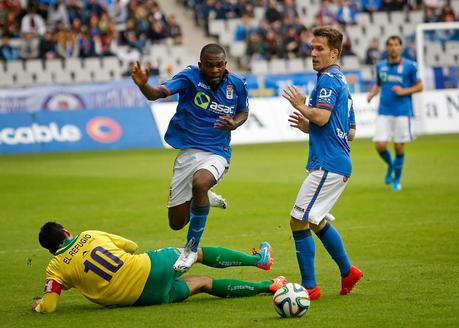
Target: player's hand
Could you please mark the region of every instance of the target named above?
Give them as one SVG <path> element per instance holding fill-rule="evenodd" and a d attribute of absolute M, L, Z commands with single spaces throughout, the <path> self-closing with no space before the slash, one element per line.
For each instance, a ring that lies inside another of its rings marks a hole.
<path fill-rule="evenodd" d="M 405 95 L 404 90 L 402 87 L 398 86 L 394 86 L 392 89 L 393 92 L 399 96 L 401 96 Z"/>
<path fill-rule="evenodd" d="M 309 131 L 308 127 L 309 123 L 307 119 L 300 113 L 296 111 L 289 115 L 289 117 L 288 121 L 291 123 L 290 126 L 298 129 L 305 133 L 308 133 Z"/>
<path fill-rule="evenodd" d="M 356 129 L 351 128 L 348 133 L 348 139 L 349 141 L 353 141 L 355 137 L 356 131 Z"/>
<path fill-rule="evenodd" d="M 229 115 L 224 115 L 226 116 L 220 116 L 216 121 L 213 126 L 215 128 L 221 129 L 224 130 L 234 130 L 237 128 L 237 124 L 236 123 Z"/>
<path fill-rule="evenodd" d="M 135 65 L 133 66 L 131 76 L 133 80 L 139 87 L 143 86 L 147 83 L 149 75 L 149 73 L 147 69 L 142 69 L 142 68 L 139 61 L 136 61 Z"/>
<path fill-rule="evenodd" d="M 35 311 L 35 309 L 41 302 L 42 298 L 40 297 L 34 297 L 32 305 L 32 310 Z"/>
<path fill-rule="evenodd" d="M 289 101 L 294 108 L 298 109 L 304 105 L 306 101 L 306 96 L 303 94 L 301 92 L 296 86 L 287 86 L 289 87 L 283 90 L 282 91 L 282 96 Z"/>
<path fill-rule="evenodd" d="M 371 92 L 367 94 L 367 103 L 370 103 L 374 96 Z"/>

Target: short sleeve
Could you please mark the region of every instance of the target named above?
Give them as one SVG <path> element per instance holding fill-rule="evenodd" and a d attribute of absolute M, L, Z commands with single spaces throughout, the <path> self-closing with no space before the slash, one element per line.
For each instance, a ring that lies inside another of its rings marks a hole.
<path fill-rule="evenodd" d="M 241 82 L 241 84 L 239 88 L 238 100 L 237 104 L 236 113 L 237 113 L 250 110 L 249 109 L 248 96 L 248 92 L 247 85 L 245 79 Z"/>
<path fill-rule="evenodd" d="M 325 73 L 319 80 L 316 90 L 317 90 L 316 97 L 316 103 L 315 107 L 325 109 L 330 111 L 334 109 L 338 96 L 338 91 L 339 84 L 335 80 L 335 76 Z"/>
<path fill-rule="evenodd" d="M 182 90 L 184 90 L 188 87 L 189 79 L 187 76 L 187 71 L 191 68 L 187 68 L 177 74 L 171 79 L 162 83 L 160 87 L 166 96 L 167 96 L 178 93 Z"/>

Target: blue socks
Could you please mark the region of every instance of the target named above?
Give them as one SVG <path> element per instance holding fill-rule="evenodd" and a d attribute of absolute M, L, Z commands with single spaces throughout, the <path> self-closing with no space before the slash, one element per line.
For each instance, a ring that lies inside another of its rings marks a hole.
<path fill-rule="evenodd" d="M 314 267 L 315 249 L 315 244 L 309 228 L 305 230 L 297 231 L 292 231 L 293 236 L 295 243 L 297 259 L 299 266 L 302 279 L 302 285 L 306 288 L 310 289 L 316 287 L 315 271 Z"/>
<path fill-rule="evenodd" d="M 349 259 L 344 248 L 344 245 L 340 236 L 339 232 L 331 225 L 328 222 L 327 225 L 320 231 L 316 233 L 317 236 L 321 241 L 325 247 L 328 252 L 339 267 L 342 278 L 348 275 L 351 267 Z"/>
<path fill-rule="evenodd" d="M 379 153 L 379 154 L 384 161 L 389 166 L 393 165 L 392 164 L 392 161 L 390 152 L 386 149 L 385 151 Z"/>
<path fill-rule="evenodd" d="M 404 158 L 405 158 L 404 154 L 400 155 L 396 155 L 396 156 L 393 163 L 395 174 L 395 179 L 399 181 L 401 177 L 403 167 L 404 163 Z"/>
<path fill-rule="evenodd" d="M 192 251 L 197 252 L 198 246 L 204 230 L 206 223 L 207 217 L 209 213 L 210 205 L 206 205 L 200 206 L 201 205 L 196 205 L 192 203 L 190 213 L 190 220 L 189 227 L 187 235 L 187 244 L 191 239 L 195 240 L 191 248 Z"/>

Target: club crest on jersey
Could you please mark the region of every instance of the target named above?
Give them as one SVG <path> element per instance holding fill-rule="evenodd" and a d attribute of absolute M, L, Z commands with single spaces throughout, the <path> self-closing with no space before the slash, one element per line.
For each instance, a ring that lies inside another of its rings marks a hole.
<path fill-rule="evenodd" d="M 229 99 L 233 99 L 233 94 L 234 90 L 233 85 L 229 84 L 231 85 L 227 85 L 226 92 L 226 98 Z"/>
<path fill-rule="evenodd" d="M 318 98 L 319 102 L 327 102 L 327 103 L 331 101 L 330 97 L 332 96 L 332 90 L 323 88 L 319 91 L 319 96 Z"/>

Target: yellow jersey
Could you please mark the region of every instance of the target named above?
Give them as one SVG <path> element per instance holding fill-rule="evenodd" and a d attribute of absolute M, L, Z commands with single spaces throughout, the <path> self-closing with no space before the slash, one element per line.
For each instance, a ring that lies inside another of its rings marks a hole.
<path fill-rule="evenodd" d="M 132 255 L 138 248 L 136 243 L 119 236 L 99 231 L 90 230 L 83 232 L 77 236 L 66 241 L 56 253 L 48 265 L 46 276 L 45 295 L 40 305 L 35 310 L 39 312 L 51 312 L 55 310 L 60 290 L 56 293 L 51 287 L 47 290 L 47 286 L 52 286 L 54 280 L 64 289 L 76 288 L 89 300 L 101 305 L 132 305 L 137 301 L 143 290 L 151 268 L 151 262 L 149 256 L 145 253 L 137 255 Z M 53 294 L 52 297 L 46 297 L 47 293 Z M 56 304 L 46 304 L 48 302 Z"/>

